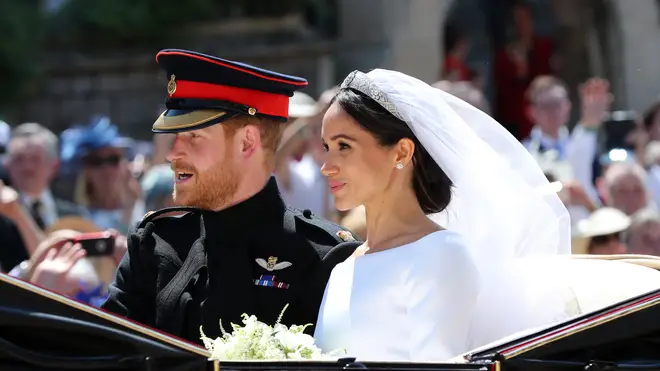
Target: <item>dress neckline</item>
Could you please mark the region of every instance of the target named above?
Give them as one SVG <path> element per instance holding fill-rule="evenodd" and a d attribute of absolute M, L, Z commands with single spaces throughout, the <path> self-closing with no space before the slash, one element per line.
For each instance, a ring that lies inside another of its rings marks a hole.
<path fill-rule="evenodd" d="M 400 249 L 407 249 L 413 246 L 418 245 L 437 236 L 443 235 L 448 233 L 454 235 L 457 233 L 445 229 L 435 231 L 423 236 L 418 239 L 405 244 L 384 250 L 374 252 L 370 253 L 366 253 L 356 257 L 354 256 L 350 257 L 353 259 L 362 259 L 367 258 L 371 256 L 381 256 L 385 255 L 389 252 L 394 251 L 400 251 Z"/>

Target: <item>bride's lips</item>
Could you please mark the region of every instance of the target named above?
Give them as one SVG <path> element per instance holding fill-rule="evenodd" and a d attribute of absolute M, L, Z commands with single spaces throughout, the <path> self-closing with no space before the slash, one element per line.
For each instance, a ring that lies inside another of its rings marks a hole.
<path fill-rule="evenodd" d="M 342 189 L 345 185 L 347 183 L 340 181 L 331 180 L 329 183 L 330 191 L 333 193 L 335 193 Z"/>

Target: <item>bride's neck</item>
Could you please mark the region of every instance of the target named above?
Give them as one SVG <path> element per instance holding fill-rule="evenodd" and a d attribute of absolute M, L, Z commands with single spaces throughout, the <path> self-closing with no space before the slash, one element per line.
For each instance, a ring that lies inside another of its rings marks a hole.
<path fill-rule="evenodd" d="M 383 195 L 373 202 L 365 204 L 367 231 L 367 239 L 365 243 L 369 253 L 385 250 L 412 242 L 427 234 L 439 229 L 439 227 L 423 213 L 412 189 L 404 191 L 398 190 L 397 194 Z"/>

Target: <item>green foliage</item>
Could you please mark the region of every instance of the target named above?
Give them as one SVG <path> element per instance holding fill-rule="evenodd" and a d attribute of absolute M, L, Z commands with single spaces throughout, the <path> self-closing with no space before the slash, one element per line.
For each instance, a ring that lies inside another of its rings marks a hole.
<path fill-rule="evenodd" d="M 307 1 L 301 0 L 145 0 L 69 0 L 50 22 L 50 35 L 55 35 L 51 42 L 58 47 L 83 47 L 87 51 L 103 49 L 112 50 L 119 48 L 148 46 L 152 48 L 156 45 L 175 40 L 180 37 L 188 25 L 213 20 L 220 20 L 235 16 L 256 16 L 263 15 L 278 16 L 305 5 Z"/>
<path fill-rule="evenodd" d="M 219 22 L 234 17 L 265 17 L 281 16 L 295 11 L 316 10 L 328 8 L 318 5 L 331 0 L 67 0 L 59 10 L 49 14 L 44 11 L 40 0 L 0 0 L 0 79 L 0 107 L 22 100 L 34 90 L 39 79 L 41 56 L 53 52 L 57 53 L 70 51 L 87 54 L 99 52 L 130 53 L 131 49 L 155 49 L 176 44 L 183 38 L 187 37 L 185 30 L 191 25 L 210 21 Z"/>
<path fill-rule="evenodd" d="M 166 40 L 182 28 L 178 17 L 203 17 L 208 0 L 189 0 L 181 1 L 181 5 L 174 7 L 162 5 L 162 1 L 150 0 L 69 0 L 49 22 L 50 35 L 54 35 L 51 40 L 53 44 L 59 47 L 82 49 L 88 51 L 103 49 L 110 50 L 127 47 L 148 45 Z"/>
<path fill-rule="evenodd" d="M 38 62 L 43 31 L 43 20 L 40 12 L 34 1 L 27 0 L 19 1 L 0 1 L 0 52 L 0 87 L 0 107 L 9 105 L 25 97 L 30 91 L 38 77 Z"/>

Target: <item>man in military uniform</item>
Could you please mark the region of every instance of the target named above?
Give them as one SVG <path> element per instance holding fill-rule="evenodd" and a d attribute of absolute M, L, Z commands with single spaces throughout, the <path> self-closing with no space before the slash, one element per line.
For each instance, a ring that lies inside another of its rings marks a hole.
<path fill-rule="evenodd" d="M 231 323 L 240 323 L 242 313 L 255 315 L 263 322 L 274 323 L 285 306 L 290 304 L 283 317 L 283 324 L 306 324 L 315 322 L 327 279 L 333 267 L 351 255 L 358 243 L 353 234 L 334 224 L 316 217 L 310 211 L 300 211 L 287 207 L 281 199 L 275 180 L 271 175 L 274 154 L 288 115 L 289 97 L 308 84 L 306 80 L 194 52 L 181 50 L 163 50 L 157 54 L 157 61 L 167 72 L 167 110 L 154 122 L 153 131 L 157 133 L 175 133 L 176 137 L 168 156 L 175 173 L 174 201 L 181 207 L 148 214 L 129 238 L 128 252 L 119 266 L 115 282 L 109 287 L 109 298 L 102 308 L 190 341 L 200 342 L 200 325 L 208 337 L 220 335 L 219 321 L 227 331 Z M 164 216 L 171 211 L 188 212 L 183 215 Z"/>

